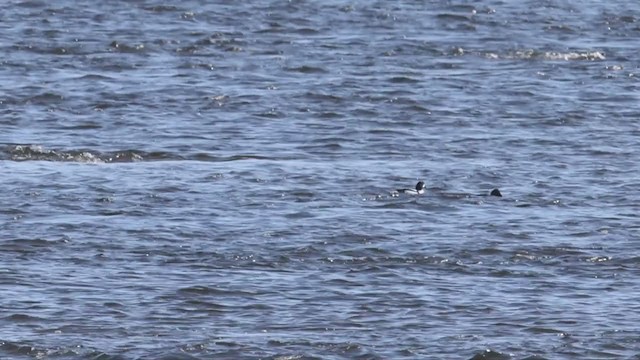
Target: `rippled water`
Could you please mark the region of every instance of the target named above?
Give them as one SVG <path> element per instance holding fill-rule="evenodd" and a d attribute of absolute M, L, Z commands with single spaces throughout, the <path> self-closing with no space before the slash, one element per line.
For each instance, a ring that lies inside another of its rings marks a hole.
<path fill-rule="evenodd" d="M 109 1 L 86 3 L 64 1 L 10 1 L 0 4 L 0 162 L 4 194 L 0 199 L 0 357 L 15 359 L 482 359 L 635 358 L 640 356 L 640 335 L 635 318 L 640 309 L 639 196 L 640 102 L 639 65 L 640 5 L 629 1 L 401 1 L 392 2 L 336 1 L 205 2 Z M 427 182 L 427 193 L 419 197 L 391 197 L 392 189 L 413 186 L 419 179 Z M 504 197 L 485 196 L 497 186 Z"/>

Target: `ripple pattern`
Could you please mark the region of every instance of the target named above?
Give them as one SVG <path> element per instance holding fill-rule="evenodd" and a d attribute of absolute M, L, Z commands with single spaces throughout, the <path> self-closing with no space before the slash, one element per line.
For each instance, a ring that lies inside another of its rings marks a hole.
<path fill-rule="evenodd" d="M 639 129 L 637 38 L 640 6 L 626 2 L 437 2 L 295 1 L 243 2 L 186 0 L 174 5 L 151 0 L 80 3 L 64 0 L 53 3 L 34 0 L 1 3 L 0 162 L 2 169 L 0 207 L 0 358 L 20 359 L 480 359 L 637 358 L 640 352 L 635 314 L 639 312 L 638 197 Z M 419 180 L 427 181 L 427 193 L 419 197 L 394 197 L 389 191 L 412 186 Z M 498 187 L 504 197 L 487 196 Z"/>

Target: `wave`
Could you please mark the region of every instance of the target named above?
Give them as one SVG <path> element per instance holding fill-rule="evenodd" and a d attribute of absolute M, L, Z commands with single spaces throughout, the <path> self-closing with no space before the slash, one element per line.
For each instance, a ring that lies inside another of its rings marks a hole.
<path fill-rule="evenodd" d="M 1 148 L 0 153 L 0 160 L 21 161 L 41 161 L 64 162 L 91 163 L 125 163 L 149 161 L 190 161 L 223 162 L 245 160 L 276 160 L 275 158 L 252 154 L 235 154 L 224 156 L 220 156 L 204 153 L 195 153 L 187 156 L 180 154 L 169 152 L 160 151 L 154 152 L 149 152 L 138 150 L 122 150 L 107 152 L 102 152 L 87 149 L 71 150 L 48 149 L 39 145 L 13 144 L 8 144 Z"/>
<path fill-rule="evenodd" d="M 606 56 L 604 52 L 598 51 L 575 51 L 565 52 L 545 51 L 541 51 L 530 49 L 526 49 L 524 50 L 516 50 L 503 54 L 499 54 L 491 52 L 487 52 L 483 54 L 485 58 L 494 59 L 530 60 L 553 61 L 601 61 L 606 60 Z"/>

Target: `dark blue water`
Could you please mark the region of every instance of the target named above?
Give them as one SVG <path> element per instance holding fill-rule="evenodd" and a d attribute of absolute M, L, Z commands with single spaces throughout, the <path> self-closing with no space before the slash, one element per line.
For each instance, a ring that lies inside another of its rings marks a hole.
<path fill-rule="evenodd" d="M 640 5 L 629 1 L 447 1 L 345 2 L 115 1 L 88 3 L 67 1 L 8 1 L 0 5 L 0 187 L 0 357 L 10 359 L 599 359 L 639 358 L 640 265 L 639 176 L 640 119 Z M 392 189 L 414 186 L 419 179 L 427 183 L 426 195 L 391 197 Z M 485 196 L 498 187 L 504 197 Z"/>

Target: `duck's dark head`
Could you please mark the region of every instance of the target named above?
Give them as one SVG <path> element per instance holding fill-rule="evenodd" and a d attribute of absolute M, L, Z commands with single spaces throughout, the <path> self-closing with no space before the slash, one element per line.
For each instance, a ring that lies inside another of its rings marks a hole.
<path fill-rule="evenodd" d="M 419 181 L 416 185 L 416 187 L 415 187 L 417 191 L 421 191 L 424 190 L 425 186 L 425 183 L 423 181 Z"/>
<path fill-rule="evenodd" d="M 500 190 L 496 188 L 492 190 L 490 194 L 492 196 L 502 197 L 502 195 L 500 191 L 498 191 Z"/>

